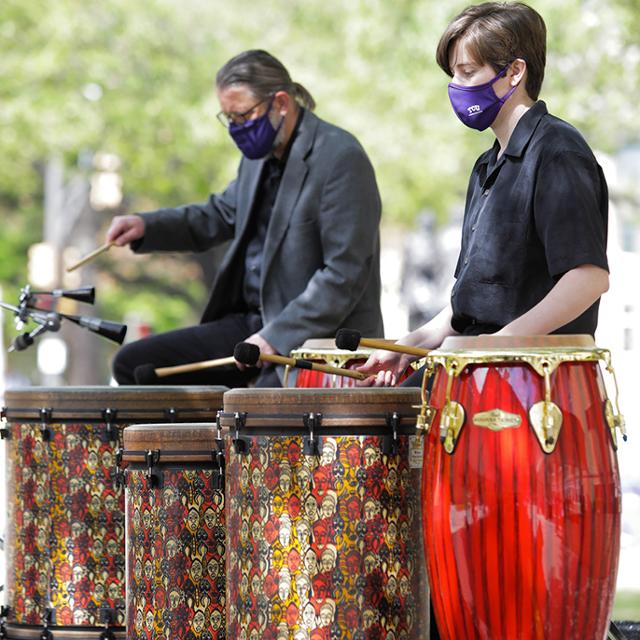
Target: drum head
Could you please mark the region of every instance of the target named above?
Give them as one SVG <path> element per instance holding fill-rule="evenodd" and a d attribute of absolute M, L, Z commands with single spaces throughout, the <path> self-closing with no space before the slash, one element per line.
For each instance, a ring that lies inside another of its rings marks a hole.
<path fill-rule="evenodd" d="M 367 424 L 384 424 L 388 417 L 395 414 L 404 425 L 414 424 L 420 401 L 420 389 L 406 388 L 311 389 L 233 389 L 224 394 L 224 409 L 221 415 L 221 422 L 223 426 L 235 428 L 235 414 L 245 415 L 244 421 L 247 426 L 262 426 L 301 427 L 304 414 L 322 414 L 322 426 L 346 427 Z"/>
<path fill-rule="evenodd" d="M 173 424 L 163 423 L 161 424 L 142 424 L 132 425 L 124 429 L 123 435 L 124 449 L 122 453 L 123 462 L 138 462 L 143 458 L 147 451 L 159 451 L 162 462 L 200 459 L 211 460 L 211 452 L 216 450 L 216 439 L 219 433 L 218 426 L 214 423 L 185 423 Z"/>
<path fill-rule="evenodd" d="M 46 408 L 50 410 L 49 421 L 105 421 L 103 412 L 110 408 L 115 416 L 112 422 L 145 422 L 183 421 L 201 419 L 203 414 L 210 413 L 210 421 L 214 420 L 216 412 L 222 407 L 222 397 L 227 388 L 219 386 L 123 386 L 119 387 L 99 386 L 81 387 L 32 387 L 9 389 L 5 392 L 5 408 L 8 421 L 20 420 L 41 422 L 41 409 Z"/>

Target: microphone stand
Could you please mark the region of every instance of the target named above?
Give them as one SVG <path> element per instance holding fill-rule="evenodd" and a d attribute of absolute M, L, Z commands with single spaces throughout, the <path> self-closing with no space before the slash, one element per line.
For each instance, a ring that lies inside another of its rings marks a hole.
<path fill-rule="evenodd" d="M 25 305 L 21 305 L 17 307 L 0 301 L 0 307 L 14 312 L 16 316 L 16 325 L 20 330 L 29 319 L 38 324 L 31 332 L 23 334 L 15 338 L 8 350 L 10 352 L 24 350 L 33 343 L 35 338 L 47 331 L 57 332 L 60 328 L 61 324 L 61 315 L 55 312 L 47 312 L 42 310 L 29 308 Z"/>

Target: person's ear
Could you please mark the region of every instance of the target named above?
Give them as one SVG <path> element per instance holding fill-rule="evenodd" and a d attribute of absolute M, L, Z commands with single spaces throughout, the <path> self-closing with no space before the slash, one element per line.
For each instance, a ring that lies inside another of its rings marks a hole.
<path fill-rule="evenodd" d="M 275 93 L 273 100 L 273 105 L 275 109 L 279 114 L 283 116 L 287 114 L 290 109 L 291 105 L 291 97 L 287 92 L 283 91 L 279 91 Z"/>
<path fill-rule="evenodd" d="M 516 58 L 511 64 L 509 69 L 507 73 L 511 86 L 514 86 L 521 82 L 523 79 L 527 69 L 527 65 L 525 60 L 520 58 Z"/>

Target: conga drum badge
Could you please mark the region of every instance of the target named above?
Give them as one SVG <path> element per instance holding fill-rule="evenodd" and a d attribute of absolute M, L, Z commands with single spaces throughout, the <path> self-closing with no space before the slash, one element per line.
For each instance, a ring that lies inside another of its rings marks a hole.
<path fill-rule="evenodd" d="M 588 336 L 544 336 L 524 338 L 490 337 L 450 338 L 428 357 L 423 393 L 423 405 L 418 422 L 425 434 L 422 496 L 425 553 L 439 634 L 447 640 L 546 639 L 604 639 L 613 602 L 620 544 L 621 491 L 616 455 L 616 429 L 624 430 L 624 421 L 616 405 L 616 411 L 607 396 L 599 361 L 613 374 L 609 351 L 597 348 Z"/>
<path fill-rule="evenodd" d="M 420 398 L 419 389 L 392 389 L 235 389 L 226 393 L 221 421 L 229 433 L 225 449 L 227 461 L 227 596 L 229 637 L 271 640 L 286 638 L 297 640 L 388 638 L 420 639 L 428 635 L 428 594 L 421 550 L 419 497 L 422 450 L 417 456 L 412 447 L 423 440 L 415 434 L 415 416 Z"/>
<path fill-rule="evenodd" d="M 219 424 L 151 424 L 130 426 L 124 432 L 124 449 L 121 456 L 121 465 L 124 469 L 126 489 L 127 567 L 127 639 L 132 640 L 193 640 L 197 639 L 220 640 L 226 638 L 225 585 L 224 447 Z"/>
<path fill-rule="evenodd" d="M 6 390 L 2 435 L 6 440 L 7 462 L 5 473 L 7 488 L 7 603 L 0 626 L 0 637 L 12 639 L 105 640 L 125 637 L 125 527 L 123 490 L 118 480 L 116 458 L 125 425 L 153 421 L 213 420 L 221 404 L 222 390 L 209 387 L 84 387 L 34 388 Z"/>

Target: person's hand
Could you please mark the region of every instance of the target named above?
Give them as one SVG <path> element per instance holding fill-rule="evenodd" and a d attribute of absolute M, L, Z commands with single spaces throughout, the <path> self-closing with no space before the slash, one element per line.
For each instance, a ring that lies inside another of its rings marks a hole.
<path fill-rule="evenodd" d="M 259 333 L 255 333 L 242 341 L 244 342 L 256 345 L 260 350 L 261 353 L 273 355 L 277 355 L 278 353 Z M 248 365 L 236 361 L 236 366 L 241 370 L 245 370 Z M 255 366 L 259 368 L 262 367 L 262 362 L 259 358 Z"/>
<path fill-rule="evenodd" d="M 411 361 L 411 357 L 404 354 L 383 350 L 378 350 L 373 352 L 365 363 L 357 367 L 356 370 L 371 375 L 364 380 L 356 382 L 356 386 L 363 387 L 374 387 L 394 386 L 403 372 Z"/>
<path fill-rule="evenodd" d="M 143 237 L 145 230 L 145 223 L 143 218 L 138 215 L 124 215 L 114 217 L 106 234 L 106 242 L 112 242 L 117 246 L 121 247 Z"/>

